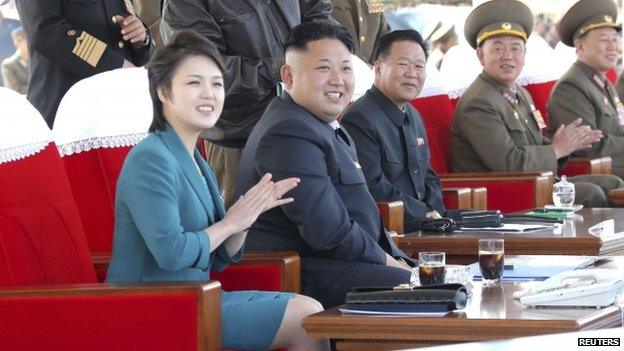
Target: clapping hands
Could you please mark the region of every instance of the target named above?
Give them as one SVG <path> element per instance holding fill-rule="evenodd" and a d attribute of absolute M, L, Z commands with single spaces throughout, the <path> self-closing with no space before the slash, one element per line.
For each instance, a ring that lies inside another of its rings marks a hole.
<path fill-rule="evenodd" d="M 292 202 L 294 198 L 283 198 L 282 196 L 295 187 L 301 180 L 297 178 L 289 178 L 276 182 L 271 181 L 272 175 L 267 172 L 258 183 L 251 188 L 243 195 L 229 208 L 223 221 L 230 227 L 233 232 L 240 232 L 250 227 L 256 220 L 260 214 L 270 209 Z"/>

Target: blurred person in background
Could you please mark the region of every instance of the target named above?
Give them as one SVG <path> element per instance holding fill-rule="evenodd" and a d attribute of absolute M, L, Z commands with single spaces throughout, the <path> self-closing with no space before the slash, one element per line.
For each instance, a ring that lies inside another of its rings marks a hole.
<path fill-rule="evenodd" d="M 385 18 L 381 8 L 377 10 L 369 6 L 368 0 L 331 0 L 333 8 L 331 15 L 334 19 L 346 27 L 353 39 L 354 49 L 354 54 L 364 61 L 372 65 L 374 62 L 373 55 L 374 48 L 378 45 L 378 41 L 381 36 L 389 32 L 390 28 Z"/>
<path fill-rule="evenodd" d="M 11 35 L 12 31 L 20 27 L 21 26 L 20 21 L 10 18 L 6 18 L 3 13 L 3 9 L 0 7 L 0 62 L 14 54 L 15 49 Z M 4 5 L 4 4 L 9 2 L 9 0 L 0 0 L 0 5 Z M 4 86 L 2 78 L 0 74 L 0 85 Z"/>
<path fill-rule="evenodd" d="M 0 70 L 5 86 L 16 91 L 21 94 L 25 95 L 27 93 L 28 85 L 28 45 L 25 32 L 21 26 L 12 32 L 11 34 L 16 50 L 12 56 L 2 61 L 0 65 Z"/>

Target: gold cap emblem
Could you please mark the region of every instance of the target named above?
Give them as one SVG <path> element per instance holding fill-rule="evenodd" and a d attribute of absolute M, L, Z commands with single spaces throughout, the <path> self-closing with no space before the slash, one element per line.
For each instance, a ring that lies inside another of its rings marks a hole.
<path fill-rule="evenodd" d="M 510 23 L 506 22 L 505 22 L 501 24 L 501 28 L 507 30 L 511 29 L 512 27 Z"/>
<path fill-rule="evenodd" d="M 611 16 L 607 15 L 605 15 L 604 18 L 605 21 L 611 23 L 613 23 L 613 18 Z"/>

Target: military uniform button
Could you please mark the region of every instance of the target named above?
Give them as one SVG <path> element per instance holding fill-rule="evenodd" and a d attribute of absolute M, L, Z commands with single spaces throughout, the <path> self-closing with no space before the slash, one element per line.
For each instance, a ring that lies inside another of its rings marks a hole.
<path fill-rule="evenodd" d="M 365 36 L 361 36 L 360 39 L 361 42 L 364 42 L 365 40 Z"/>
<path fill-rule="evenodd" d="M 117 24 L 117 20 L 115 16 L 114 15 L 111 19 L 111 20 L 113 24 Z"/>
<path fill-rule="evenodd" d="M 363 22 L 363 18 L 361 15 L 359 18 L 359 22 Z"/>
<path fill-rule="evenodd" d="M 123 41 L 119 41 L 118 43 L 118 47 L 121 49 L 124 48 L 124 43 Z"/>
<path fill-rule="evenodd" d="M 72 29 L 71 29 L 67 31 L 67 35 L 69 36 L 73 36 L 72 37 L 76 35 L 76 31 Z"/>

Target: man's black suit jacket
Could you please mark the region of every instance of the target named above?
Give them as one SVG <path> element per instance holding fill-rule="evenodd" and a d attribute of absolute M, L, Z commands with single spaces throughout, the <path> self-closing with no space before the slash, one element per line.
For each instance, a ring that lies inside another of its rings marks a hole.
<path fill-rule="evenodd" d="M 275 98 L 270 104 L 249 137 L 240 162 L 238 174 L 238 193 L 243 194 L 269 171 L 275 180 L 291 177 L 301 178 L 299 185 L 286 195 L 294 198 L 294 202 L 263 213 L 250 229 L 245 247 L 250 251 L 260 251 L 297 250 L 301 256 L 304 266 L 308 258 L 328 258 L 327 276 L 321 279 L 329 279 L 349 268 L 349 262 L 358 261 L 384 265 L 386 261 L 386 252 L 393 256 L 409 259 L 392 241 L 383 227 L 376 203 L 368 190 L 364 176 L 358 164 L 343 143 L 338 139 L 332 126 L 318 119 L 295 103 L 287 93 L 280 98 Z M 336 265 L 336 260 L 343 262 Z"/>
<path fill-rule="evenodd" d="M 428 211 L 435 209 L 443 216 L 447 213 L 442 201 L 442 194 L 440 181 L 430 165 L 430 155 L 426 133 L 421 117 L 416 109 L 407 103 L 404 112 L 378 89 L 374 86 L 346 110 L 341 122 L 355 141 L 358 157 L 368 184 L 369 189 L 376 201 L 403 201 L 405 208 L 405 226 L 407 231 L 419 230 L 419 223 L 425 218 Z"/>

